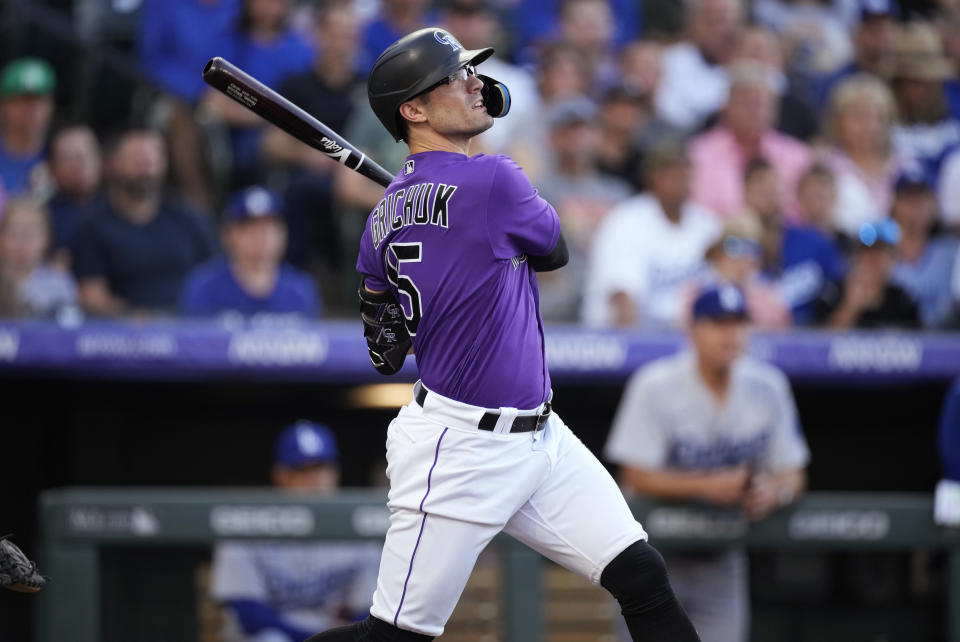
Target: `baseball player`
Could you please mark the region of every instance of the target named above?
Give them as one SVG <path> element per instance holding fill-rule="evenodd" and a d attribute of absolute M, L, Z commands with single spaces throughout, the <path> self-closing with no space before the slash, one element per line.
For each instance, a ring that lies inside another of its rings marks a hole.
<path fill-rule="evenodd" d="M 373 67 L 367 84 L 371 107 L 390 134 L 408 144 L 411 153 L 366 223 L 357 263 L 363 325 L 372 362 L 381 373 L 396 373 L 412 345 L 421 379 L 414 387 L 414 398 L 389 425 L 386 440 L 391 516 L 370 617 L 357 624 L 315 635 L 309 640 L 331 642 L 430 640 L 442 634 L 478 556 L 496 534 L 505 531 L 551 559 L 609 590 L 619 601 L 633 640 L 683 642 L 700 640 L 672 592 L 661 555 L 646 542 L 647 537 L 606 470 L 553 411 L 535 272 L 562 268 L 568 256 L 554 207 L 540 198 L 520 168 L 508 156 L 469 155 L 470 141 L 509 109 L 509 94 L 503 85 L 475 70 L 494 50 L 466 50 L 444 29 L 428 28 L 407 35 L 384 51 Z"/>
<path fill-rule="evenodd" d="M 781 370 L 744 355 L 747 313 L 743 294 L 734 286 L 725 284 L 704 289 L 693 302 L 691 338 L 692 349 L 647 364 L 629 379 L 604 452 L 610 461 L 620 464 L 624 484 L 635 492 L 670 500 L 702 501 L 710 504 L 742 508 L 747 518 L 758 519 L 797 497 L 804 487 L 808 448 L 800 428 L 789 385 Z M 676 593 L 706 642 L 747 642 L 749 612 L 747 558 L 742 549 L 713 552 L 665 553 Z"/>
<path fill-rule="evenodd" d="M 377 542 L 350 542 L 227 541 L 217 543 L 213 558 L 211 591 L 214 598 L 226 607 L 227 615 L 222 636 L 225 642 L 300 642 L 318 629 L 358 620 L 365 616 L 376 579 L 380 547 Z M 334 434 L 325 425 L 299 420 L 282 431 L 276 440 L 272 478 L 274 487 L 290 492 L 311 493 L 331 493 L 339 486 L 339 453 Z"/>

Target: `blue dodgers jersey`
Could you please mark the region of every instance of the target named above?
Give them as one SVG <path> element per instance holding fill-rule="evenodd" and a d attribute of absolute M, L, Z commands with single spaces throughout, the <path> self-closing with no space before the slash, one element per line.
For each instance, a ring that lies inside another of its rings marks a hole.
<path fill-rule="evenodd" d="M 274 289 L 268 295 L 261 297 L 254 296 L 243 290 L 234 276 L 226 259 L 218 257 L 194 270 L 188 277 L 181 295 L 180 305 L 181 313 L 186 316 L 215 316 L 225 312 L 237 312 L 243 315 L 271 314 L 300 315 L 306 317 L 318 317 L 319 307 L 315 286 L 310 276 L 287 265 L 281 266 Z"/>
<path fill-rule="evenodd" d="M 832 241 L 814 228 L 788 225 L 784 227 L 781 251 L 781 275 L 766 275 L 777 281 L 781 295 L 790 308 L 796 325 L 808 325 L 814 321 L 813 316 L 817 300 L 828 282 L 838 283 L 843 279 L 845 267 L 841 253 Z"/>
<path fill-rule="evenodd" d="M 527 261 L 527 255 L 545 256 L 555 248 L 561 228 L 555 209 L 538 195 L 519 166 L 506 156 L 466 155 L 448 152 L 425 152 L 411 155 L 368 218 L 361 241 L 357 267 L 371 290 L 391 290 L 404 309 L 422 379 L 427 388 L 464 403 L 490 408 L 509 407 L 532 409 L 546 400 L 551 386 L 545 356 L 536 274 Z"/>

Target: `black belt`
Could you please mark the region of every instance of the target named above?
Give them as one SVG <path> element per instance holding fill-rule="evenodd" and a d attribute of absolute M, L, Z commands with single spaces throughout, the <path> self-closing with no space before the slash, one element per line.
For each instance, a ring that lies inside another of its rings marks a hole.
<path fill-rule="evenodd" d="M 539 414 L 518 416 L 514 420 L 510 429 L 511 433 L 535 431 L 544 428 L 544 423 L 551 413 L 551 404 L 548 400 Z M 487 411 L 480 419 L 477 426 L 480 430 L 491 431 L 495 429 L 501 413 L 497 412 Z M 415 400 L 422 408 L 429 392 L 425 387 L 418 383 L 415 387 Z"/>

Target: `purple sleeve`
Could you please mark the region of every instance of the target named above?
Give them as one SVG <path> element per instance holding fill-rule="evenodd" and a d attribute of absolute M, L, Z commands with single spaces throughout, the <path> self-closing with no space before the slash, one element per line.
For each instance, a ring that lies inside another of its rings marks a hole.
<path fill-rule="evenodd" d="M 365 279 L 366 284 L 369 289 L 377 291 L 387 291 L 388 286 L 379 252 L 373 247 L 370 229 L 371 220 L 369 216 L 360 243 L 360 248 L 356 265 L 356 269 Z"/>
<path fill-rule="evenodd" d="M 535 256 L 549 255 L 557 243 L 560 232 L 560 223 L 555 209 L 539 195 L 519 166 L 510 158 L 500 155 L 493 170 L 493 177 L 486 211 L 488 235 L 495 256 L 499 259 L 510 259 L 524 253 Z"/>

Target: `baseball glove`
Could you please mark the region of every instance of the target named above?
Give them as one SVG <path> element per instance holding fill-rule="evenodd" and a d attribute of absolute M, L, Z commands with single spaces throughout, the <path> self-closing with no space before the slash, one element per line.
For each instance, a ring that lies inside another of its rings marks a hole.
<path fill-rule="evenodd" d="M 36 564 L 32 561 L 9 539 L 10 535 L 0 536 L 0 587 L 20 592 L 26 592 L 30 593 L 39 591 L 46 584 L 46 579 L 37 572 Z"/>

